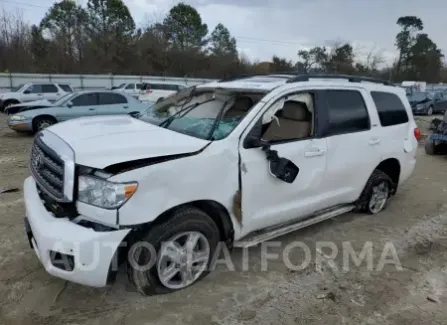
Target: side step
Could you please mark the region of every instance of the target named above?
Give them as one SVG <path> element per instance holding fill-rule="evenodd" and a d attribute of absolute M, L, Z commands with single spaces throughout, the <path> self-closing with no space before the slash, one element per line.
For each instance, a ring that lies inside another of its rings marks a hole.
<path fill-rule="evenodd" d="M 312 225 L 335 217 L 342 214 L 352 211 L 356 207 L 353 205 L 345 205 L 345 206 L 329 209 L 331 210 L 325 210 L 311 217 L 304 220 L 300 220 L 294 223 L 288 223 L 284 225 L 280 226 L 267 228 L 266 230 L 250 234 L 238 241 L 234 242 L 234 247 L 245 248 L 256 246 L 258 244 L 269 240 L 289 233 Z"/>

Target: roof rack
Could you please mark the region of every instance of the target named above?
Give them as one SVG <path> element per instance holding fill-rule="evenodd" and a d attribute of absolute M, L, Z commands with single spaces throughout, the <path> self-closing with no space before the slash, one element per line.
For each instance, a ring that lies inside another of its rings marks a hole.
<path fill-rule="evenodd" d="M 257 73 L 249 74 L 233 75 L 219 80 L 218 82 L 226 82 L 233 81 L 246 78 L 255 77 L 266 77 L 270 76 L 279 77 L 280 75 L 289 76 L 291 78 L 299 76 L 300 75 L 296 72 L 277 72 L 273 73 L 269 72 L 270 73 Z"/>
<path fill-rule="evenodd" d="M 309 79 L 346 79 L 350 82 L 360 82 L 364 81 L 366 82 L 377 83 L 389 86 L 395 86 L 395 84 L 391 82 L 384 80 L 379 79 L 370 77 L 366 77 L 350 75 L 334 74 L 297 74 L 296 76 L 286 81 L 288 82 L 286 83 L 303 82 L 309 81 Z"/>

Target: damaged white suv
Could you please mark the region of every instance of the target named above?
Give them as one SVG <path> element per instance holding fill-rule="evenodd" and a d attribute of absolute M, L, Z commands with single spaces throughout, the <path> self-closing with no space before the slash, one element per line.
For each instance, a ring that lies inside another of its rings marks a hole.
<path fill-rule="evenodd" d="M 184 288 L 204 277 L 211 269 L 218 244 L 223 242 L 230 247 L 248 247 L 355 209 L 373 214 L 380 212 L 401 183 L 411 175 L 415 167 L 419 134 L 404 89 L 374 79 L 335 75 L 277 75 L 247 76 L 214 82 L 183 90 L 150 107 L 146 113 L 136 117 L 116 116 L 80 118 L 52 126 L 37 135 L 31 151 L 30 166 L 32 176 L 24 181 L 24 194 L 26 209 L 25 226 L 30 243 L 46 270 L 52 275 L 81 284 L 100 287 L 113 281 L 119 262 L 126 261 L 129 278 L 142 294 L 163 293 Z"/>

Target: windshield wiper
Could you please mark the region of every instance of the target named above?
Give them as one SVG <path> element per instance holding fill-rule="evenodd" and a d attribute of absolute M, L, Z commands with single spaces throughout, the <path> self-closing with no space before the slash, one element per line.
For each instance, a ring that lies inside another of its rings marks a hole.
<path fill-rule="evenodd" d="M 165 128 L 169 126 L 175 118 L 176 117 L 183 112 L 186 111 L 188 112 L 197 106 L 198 102 L 196 105 L 189 106 L 185 108 L 185 104 L 186 105 L 191 101 L 194 94 L 195 94 L 196 86 L 193 86 L 190 93 L 185 102 L 182 106 L 179 111 L 169 117 L 158 125 L 158 126 L 163 127 Z"/>

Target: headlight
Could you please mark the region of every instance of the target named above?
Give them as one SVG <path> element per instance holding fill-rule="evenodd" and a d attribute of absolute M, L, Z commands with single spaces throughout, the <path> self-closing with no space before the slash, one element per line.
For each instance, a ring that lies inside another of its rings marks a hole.
<path fill-rule="evenodd" d="M 116 183 L 95 177 L 85 176 L 80 176 L 78 183 L 78 200 L 81 202 L 103 208 L 110 209 L 118 208 L 124 204 L 133 194 L 137 189 L 138 184 L 136 182 L 128 183 Z"/>
<path fill-rule="evenodd" d="M 12 115 L 10 118 L 11 121 L 15 121 L 14 120 L 18 121 L 22 120 L 26 120 L 26 117 L 21 115 Z"/>

